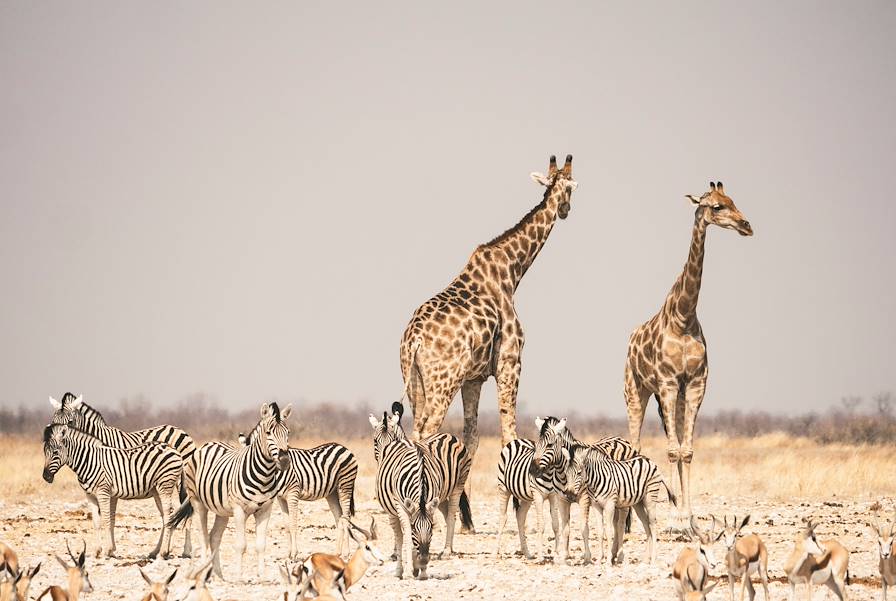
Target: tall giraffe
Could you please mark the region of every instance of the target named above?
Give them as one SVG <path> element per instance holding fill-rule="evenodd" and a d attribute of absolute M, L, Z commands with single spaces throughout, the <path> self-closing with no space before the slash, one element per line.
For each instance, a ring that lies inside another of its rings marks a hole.
<path fill-rule="evenodd" d="M 415 435 L 421 440 L 437 432 L 457 391 L 461 389 L 464 411 L 464 443 L 473 458 L 478 447 L 478 407 L 482 383 L 492 376 L 496 378 L 503 444 L 516 438 L 516 399 L 521 368 L 520 357 L 525 338 L 514 307 L 514 294 L 521 280 L 544 245 L 557 218 L 566 219 L 570 209 L 570 198 L 578 183 L 572 177 L 572 155 L 567 155 L 564 167 L 558 170 L 555 156 L 550 157 L 548 174 L 531 173 L 532 180 L 546 187 L 543 199 L 513 227 L 491 241 L 476 248 L 461 273 L 443 290 L 418 308 L 404 332 L 400 348 L 400 360 L 405 389 L 413 410 Z"/>
<path fill-rule="evenodd" d="M 640 432 L 649 398 L 655 396 L 668 442 L 667 453 L 669 461 L 677 466 L 683 505 L 678 516 L 688 521 L 691 515 L 690 500 L 690 466 L 693 455 L 693 435 L 697 414 L 704 396 L 708 372 L 706 344 L 696 313 L 702 277 L 706 231 L 710 223 L 736 231 L 743 236 L 751 236 L 754 230 L 724 191 L 723 184 L 710 182 L 710 191 L 697 198 L 687 195 L 696 208 L 688 260 L 681 275 L 677 279 L 659 312 L 633 332 L 630 339 L 625 370 L 625 396 L 627 407 L 630 438 L 636 448 L 640 448 Z"/>

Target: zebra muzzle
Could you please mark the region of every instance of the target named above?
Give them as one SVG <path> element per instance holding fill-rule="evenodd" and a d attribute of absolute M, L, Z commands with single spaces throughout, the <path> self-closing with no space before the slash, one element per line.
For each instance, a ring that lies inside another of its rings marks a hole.
<path fill-rule="evenodd" d="M 44 469 L 42 473 L 42 476 L 44 480 L 48 483 L 53 483 L 54 479 L 54 474 L 49 471 L 50 470 Z"/>

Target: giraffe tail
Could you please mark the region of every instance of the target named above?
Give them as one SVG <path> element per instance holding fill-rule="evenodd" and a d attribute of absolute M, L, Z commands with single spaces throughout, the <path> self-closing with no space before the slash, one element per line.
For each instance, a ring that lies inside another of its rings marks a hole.
<path fill-rule="evenodd" d="M 402 402 L 406 398 L 410 400 L 408 393 L 411 381 L 414 376 L 414 371 L 416 368 L 416 355 L 422 343 L 418 337 L 412 344 L 409 350 L 407 364 L 402 366 L 402 375 L 404 382 L 404 387 L 402 395 L 398 402 Z"/>

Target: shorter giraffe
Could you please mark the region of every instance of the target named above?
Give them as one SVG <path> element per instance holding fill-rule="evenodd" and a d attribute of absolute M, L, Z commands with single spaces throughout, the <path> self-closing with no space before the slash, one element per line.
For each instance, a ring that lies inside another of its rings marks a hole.
<path fill-rule="evenodd" d="M 698 411 L 704 396 L 708 372 L 706 343 L 696 312 L 702 277 L 706 231 L 710 224 L 737 231 L 741 236 L 752 236 L 753 228 L 725 193 L 722 182 L 710 183 L 710 190 L 699 197 L 686 195 L 696 207 L 688 260 L 682 273 L 675 282 L 660 311 L 631 334 L 625 370 L 625 393 L 631 442 L 640 450 L 640 432 L 647 403 L 651 395 L 657 398 L 662 422 L 668 441 L 668 460 L 677 466 L 679 476 L 681 504 L 679 517 L 686 526 L 691 516 L 690 495 L 690 466 L 693 454 L 693 435 Z"/>

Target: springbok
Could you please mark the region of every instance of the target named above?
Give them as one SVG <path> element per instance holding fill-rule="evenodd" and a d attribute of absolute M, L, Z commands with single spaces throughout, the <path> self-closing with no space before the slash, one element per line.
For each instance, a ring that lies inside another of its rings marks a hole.
<path fill-rule="evenodd" d="M 13 549 L 4 543 L 0 541 L 0 570 L 5 566 L 8 567 L 11 573 L 17 574 L 19 570 L 18 556 Z"/>
<path fill-rule="evenodd" d="M 700 588 L 695 582 L 688 577 L 688 586 L 693 589 L 684 593 L 681 597 L 682 601 L 705 601 L 710 592 L 715 588 L 718 583 L 718 581 L 713 582 L 704 588 Z"/>
<path fill-rule="evenodd" d="M 13 571 L 7 563 L 0 565 L 0 576 L 5 576 L 6 580 L 0 580 L 0 601 L 26 601 L 28 597 L 28 591 L 33 578 L 40 570 L 41 564 L 40 562 L 34 567 L 17 572 Z"/>
<path fill-rule="evenodd" d="M 211 576 L 214 567 L 213 563 L 217 554 L 217 550 L 211 554 L 207 561 L 187 576 L 187 579 L 194 581 L 180 601 L 214 601 L 207 588 L 207 584 Z"/>
<path fill-rule="evenodd" d="M 879 564 L 879 570 L 881 575 L 882 597 L 883 601 L 887 601 L 887 587 L 896 585 L 896 553 L 896 513 L 893 522 L 885 522 L 884 528 L 877 517 L 871 525 L 878 538 Z"/>
<path fill-rule="evenodd" d="M 732 523 L 728 525 L 727 516 L 721 523 L 716 517 L 712 516 L 714 525 L 722 524 L 723 529 L 716 539 L 723 539 L 727 549 L 726 560 L 730 595 L 730 599 L 734 601 L 735 579 L 741 577 L 741 590 L 740 599 L 743 599 L 744 591 L 748 592 L 750 601 L 755 598 L 755 590 L 750 577 L 758 571 L 763 587 L 765 601 L 769 600 L 767 567 L 768 563 L 767 548 L 758 535 L 754 534 L 743 536 L 741 532 L 750 520 L 749 514 L 738 523 L 737 516 L 733 516 Z"/>
<path fill-rule="evenodd" d="M 53 555 L 66 571 L 68 582 L 68 589 L 53 585 L 44 590 L 37 599 L 38 601 L 48 594 L 53 601 L 78 601 L 81 593 L 92 593 L 93 589 L 86 567 L 86 542 L 82 540 L 83 548 L 77 558 L 71 551 L 67 540 L 66 543 L 67 551 L 74 565 L 70 566 L 67 562 L 57 555 Z"/>
<path fill-rule="evenodd" d="M 370 530 L 364 530 L 349 521 L 349 535 L 359 546 L 347 563 L 338 556 L 321 553 L 312 554 L 300 567 L 304 574 L 300 594 L 305 595 L 309 590 L 319 595 L 332 594 L 337 597 L 363 577 L 370 565 L 379 566 L 385 562 L 385 556 L 370 542 L 377 540 L 376 525 L 372 517 Z"/>
<path fill-rule="evenodd" d="M 801 519 L 805 525 L 794 541 L 794 548 L 784 565 L 784 569 L 791 586 L 791 601 L 795 598 L 795 584 L 806 583 L 807 599 L 811 599 L 812 584 L 826 584 L 841 601 L 846 599 L 846 587 L 849 583 L 848 565 L 849 561 L 849 552 L 837 541 L 833 539 L 818 541 L 815 534 L 815 529 L 818 524 L 813 517 L 805 517 Z"/>
<path fill-rule="evenodd" d="M 140 568 L 138 568 L 142 577 L 150 587 L 150 590 L 142 597 L 141 601 L 167 601 L 169 590 L 169 585 L 174 579 L 177 573 L 176 568 L 166 580 L 158 581 L 154 581 Z"/>
<path fill-rule="evenodd" d="M 675 582 L 676 590 L 680 601 L 684 601 L 690 592 L 702 592 L 710 571 L 716 564 L 716 559 L 712 551 L 712 544 L 714 540 L 714 533 L 712 529 L 708 532 L 701 529 L 698 524 L 696 518 L 692 515 L 690 529 L 691 539 L 696 545 L 682 549 L 672 569 L 672 576 Z M 714 584 L 705 590 L 707 594 L 715 585 Z"/>

